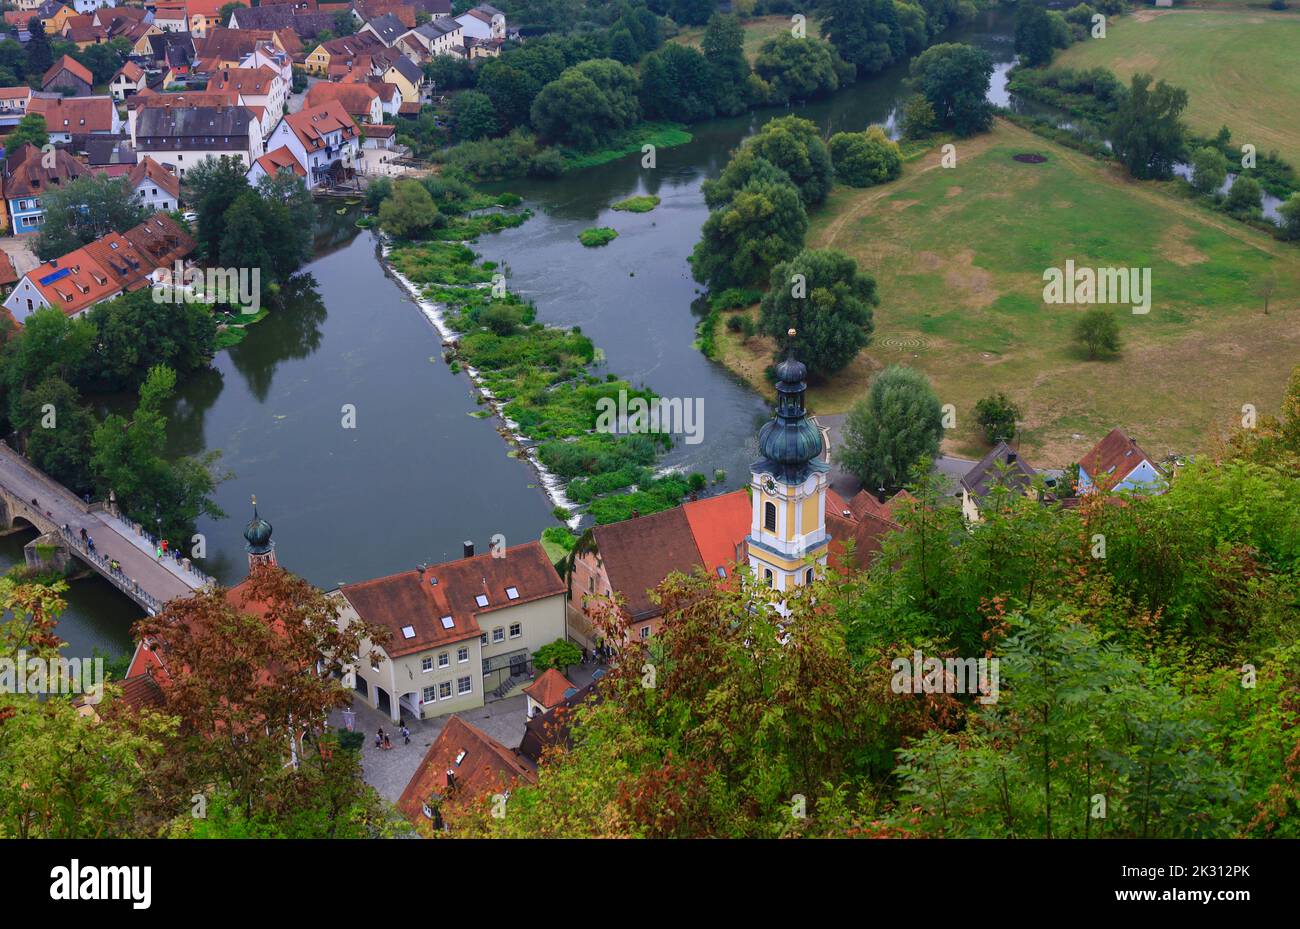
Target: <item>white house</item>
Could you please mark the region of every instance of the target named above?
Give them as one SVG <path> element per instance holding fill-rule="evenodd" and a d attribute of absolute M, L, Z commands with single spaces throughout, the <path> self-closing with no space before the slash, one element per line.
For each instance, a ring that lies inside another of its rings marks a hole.
<path fill-rule="evenodd" d="M 64 0 L 65 5 L 71 5 L 75 13 L 81 15 L 94 13 L 95 11 L 104 7 L 112 7 L 117 5 L 116 0 Z"/>
<path fill-rule="evenodd" d="M 261 108 L 264 114 L 262 124 L 264 132 L 269 132 L 285 112 L 290 88 L 282 79 L 278 70 L 270 67 L 262 66 L 257 68 L 222 69 L 211 76 L 207 88 L 207 92 L 236 93 L 239 105 Z"/>
<path fill-rule="evenodd" d="M 95 134 L 118 134 L 122 125 L 114 100 L 109 96 L 61 97 L 33 96 L 28 104 L 28 112 L 40 113 L 44 117 L 51 143 L 71 143 L 74 136 L 83 136 Z"/>
<path fill-rule="evenodd" d="M 464 30 L 459 22 L 448 17 L 433 20 L 403 34 L 400 38 L 419 45 L 429 55 L 451 54 L 456 55 L 464 55 Z"/>
<path fill-rule="evenodd" d="M 287 88 L 291 88 L 293 81 L 293 67 L 292 58 L 287 54 L 269 44 L 260 44 L 251 52 L 244 56 L 239 63 L 239 69 L 255 69 L 265 67 L 270 68 L 278 73 Z"/>
<path fill-rule="evenodd" d="M 484 4 L 475 7 L 454 19 L 462 27 L 464 38 L 471 38 L 479 40 L 496 39 L 504 39 L 506 35 L 506 18 L 503 12 L 489 5 Z"/>
<path fill-rule="evenodd" d="M 218 105 L 213 106 L 161 107 L 152 106 L 141 108 L 136 119 L 135 131 L 136 149 L 139 155 L 149 155 L 163 164 L 173 166 L 178 177 L 183 179 L 185 171 L 209 157 L 233 156 L 248 167 L 265 151 L 260 122 L 253 111 L 243 106 Z"/>
<path fill-rule="evenodd" d="M 141 157 L 128 176 L 128 181 L 137 196 L 144 205 L 154 211 L 172 211 L 178 209 L 180 204 L 180 183 L 178 178 L 147 155 Z"/>
<path fill-rule="evenodd" d="M 356 124 L 336 98 L 316 106 L 306 107 L 298 112 L 284 116 L 267 140 L 267 150 L 272 152 L 284 146 L 303 170 L 305 183 L 309 189 L 352 178 L 360 149 L 360 133 Z"/>
<path fill-rule="evenodd" d="M 109 87 L 111 96 L 119 102 L 124 101 L 126 97 L 135 93 L 146 86 L 146 75 L 142 68 L 134 61 L 127 60 L 111 79 Z"/>

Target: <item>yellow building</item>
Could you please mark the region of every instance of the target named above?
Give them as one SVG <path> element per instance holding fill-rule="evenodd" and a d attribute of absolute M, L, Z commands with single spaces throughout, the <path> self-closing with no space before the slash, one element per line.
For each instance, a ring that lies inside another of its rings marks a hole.
<path fill-rule="evenodd" d="M 824 442 L 821 430 L 808 418 L 804 404 L 807 368 L 791 355 L 776 366 L 778 399 L 775 416 L 761 428 L 758 441 L 761 457 L 751 468 L 752 513 L 750 533 L 746 540 L 750 566 L 755 576 L 779 592 L 810 583 L 826 569 L 830 538 L 826 530 L 826 500 L 829 466 L 822 456 Z"/>
<path fill-rule="evenodd" d="M 47 35 L 54 35 L 61 36 L 68 19 L 75 14 L 71 8 L 60 4 L 51 16 L 41 20 Z"/>

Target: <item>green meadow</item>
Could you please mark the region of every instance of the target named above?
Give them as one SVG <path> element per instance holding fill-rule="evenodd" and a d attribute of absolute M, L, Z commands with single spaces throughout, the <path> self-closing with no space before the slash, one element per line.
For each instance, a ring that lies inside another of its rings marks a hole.
<path fill-rule="evenodd" d="M 1204 449 L 1207 433 L 1252 402 L 1261 412 L 1275 411 L 1289 371 L 1300 355 L 1300 250 L 1175 196 L 1164 185 L 1131 181 L 1116 168 L 1058 146 L 1000 120 L 991 133 L 957 143 L 957 167 L 941 168 L 938 150 L 908 164 L 898 182 L 868 189 L 836 188 L 814 215 L 808 246 L 842 250 L 878 280 L 875 340 L 848 368 L 809 391 L 817 412 L 842 412 L 864 393 L 876 371 L 895 361 L 915 365 L 932 380 L 942 402 L 957 405 L 958 427 L 944 444 L 949 452 L 975 455 L 985 449 L 972 422 L 972 407 L 984 395 L 1002 390 L 1022 405 L 1025 416 L 1023 448 L 1033 463 L 1061 466 L 1076 459 L 1113 426 L 1123 425 L 1155 455 Z M 1147 315 L 1134 315 L 1130 306 L 1113 306 L 1124 343 L 1114 360 L 1090 362 L 1071 340 L 1071 326 L 1086 307 L 1043 302 L 1044 272 L 1072 259 L 1077 267 L 1151 268 L 1152 306 Z M 771 342 L 719 329 L 722 360 L 757 385 L 771 356 Z M 1041 164 L 1018 163 L 1013 156 L 1026 152 L 1047 156 Z M 1274 281 L 1269 314 L 1264 315 L 1261 286 Z"/>

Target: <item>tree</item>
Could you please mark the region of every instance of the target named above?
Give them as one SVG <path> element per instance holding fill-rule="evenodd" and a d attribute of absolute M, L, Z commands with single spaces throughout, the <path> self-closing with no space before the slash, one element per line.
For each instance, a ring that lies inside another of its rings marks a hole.
<path fill-rule="evenodd" d="M 226 215 L 238 197 L 248 191 L 245 168 L 239 160 L 231 156 L 222 156 L 218 158 L 208 157 L 186 171 L 183 185 L 186 189 L 186 201 L 198 206 L 199 217 L 196 238 L 207 263 L 214 266 L 222 263 L 221 246 L 225 231 Z"/>
<path fill-rule="evenodd" d="M 340 680 L 349 665 L 377 656 L 362 643 L 386 644 L 388 632 L 354 617 L 341 624 L 339 602 L 277 566 L 256 566 L 235 595 L 215 586 L 169 602 L 157 616 L 146 617 L 132 630 L 138 639 L 162 644 L 168 666 L 167 709 L 181 720 L 181 727 L 171 746 L 182 782 L 191 792 L 213 789 L 235 808 L 239 821 L 274 823 L 291 833 L 331 837 L 364 834 L 351 814 L 368 810 L 370 791 L 361 781 L 354 753 L 339 751 L 327 733 L 327 714 L 350 704 L 350 692 Z"/>
<path fill-rule="evenodd" d="M 151 369 L 139 392 L 139 402 L 130 420 L 117 413 L 108 415 L 95 430 L 92 439 L 91 469 L 99 496 L 107 497 L 112 490 L 129 519 L 160 530 L 163 538 L 188 539 L 199 516 L 222 518 L 225 514 L 210 497 L 220 479 L 213 471 L 221 452 L 211 452 L 201 458 L 167 459 L 166 418 L 162 408 L 174 392 L 176 376 L 170 369 L 160 366 Z"/>
<path fill-rule="evenodd" d="M 1115 153 L 1133 177 L 1145 179 L 1166 179 L 1172 176 L 1173 166 L 1182 159 L 1185 148 L 1186 128 L 1180 117 L 1188 102 L 1187 92 L 1160 81 L 1151 88 L 1152 78 L 1149 74 L 1133 74 L 1128 94 L 1120 100 L 1110 131 L 1110 137 Z"/>
<path fill-rule="evenodd" d="M 1300 239 L 1300 192 L 1292 194 L 1285 202 L 1278 207 L 1278 212 L 1281 220 L 1280 229 L 1280 234 L 1283 239 L 1293 241 Z"/>
<path fill-rule="evenodd" d="M 540 672 L 553 668 L 567 674 L 568 667 L 582 662 L 583 654 L 577 645 L 566 639 L 557 639 L 551 643 L 541 646 L 533 655 L 534 669 Z"/>
<path fill-rule="evenodd" d="M 925 376 L 915 369 L 893 364 L 875 377 L 867 396 L 855 402 L 844 424 L 844 444 L 840 456 L 841 467 L 855 475 L 868 489 L 882 487 L 893 491 L 908 481 L 920 460 L 937 456 L 943 429 L 940 403 Z"/>
<path fill-rule="evenodd" d="M 246 9 L 245 5 L 240 2 L 227 2 L 222 5 L 218 13 L 218 20 L 221 25 L 229 27 L 230 19 L 231 14 L 240 9 Z"/>
<path fill-rule="evenodd" d="M 1205 145 L 1195 150 L 1191 156 L 1193 175 L 1190 183 L 1194 189 L 1203 194 L 1211 194 L 1217 192 L 1226 179 L 1228 171 L 1227 159 L 1219 149 Z"/>
<path fill-rule="evenodd" d="M 476 88 L 488 96 L 494 108 L 496 117 L 504 130 L 527 125 L 532 102 L 541 86 L 525 71 L 511 65 L 512 58 L 488 59 L 478 67 Z"/>
<path fill-rule="evenodd" d="M 1017 424 L 1022 415 L 1019 407 L 1015 404 L 1002 391 L 980 399 L 975 406 L 975 420 L 980 426 L 986 441 L 991 445 L 1011 440 L 1015 435 Z"/>
<path fill-rule="evenodd" d="M 94 85 L 107 84 L 126 59 L 132 48 L 124 39 L 116 38 L 107 43 L 94 44 L 75 53 L 73 57 L 91 71 Z"/>
<path fill-rule="evenodd" d="M 417 238 L 432 227 L 438 214 L 437 208 L 428 192 L 417 180 L 400 180 L 394 185 L 393 195 L 380 205 L 379 219 L 384 231 L 399 238 Z"/>
<path fill-rule="evenodd" d="M 717 6 L 714 0 L 670 0 L 669 9 L 672 19 L 679 24 L 686 25 L 702 25 L 706 23 L 716 10 Z"/>
<path fill-rule="evenodd" d="M 284 282 L 314 255 L 314 222 L 317 206 L 303 179 L 290 170 L 282 169 L 273 174 L 261 176 L 255 188 L 261 200 L 260 213 L 264 227 L 272 231 L 265 242 L 271 267 L 271 278 Z"/>
<path fill-rule="evenodd" d="M 837 178 L 843 183 L 856 187 L 865 187 L 896 179 L 902 171 L 902 155 L 898 144 L 889 139 L 880 126 L 872 125 L 867 131 L 859 133 L 840 132 L 830 138 L 828 146 Z"/>
<path fill-rule="evenodd" d="M 931 103 L 922 95 L 918 94 L 909 98 L 904 108 L 901 124 L 902 134 L 906 139 L 919 139 L 927 137 L 938 127 L 937 117 Z"/>
<path fill-rule="evenodd" d="M 1054 23 L 1045 8 L 1029 1 L 1020 5 L 1016 17 L 1014 47 L 1023 64 L 1029 67 L 1041 67 L 1051 63 L 1056 48 Z"/>
<path fill-rule="evenodd" d="M 807 38 L 799 39 L 787 34 L 781 34 L 764 41 L 754 65 L 754 72 L 770 87 L 767 103 L 775 105 L 805 100 L 831 93 L 841 87 L 841 77 L 836 65 L 839 57 L 827 42 Z"/>
<path fill-rule="evenodd" d="M 1257 181 L 1242 173 L 1236 177 L 1228 193 L 1224 203 L 1225 210 L 1236 215 L 1246 217 L 1254 217 L 1259 215 L 1262 207 L 1262 190 Z"/>
<path fill-rule="evenodd" d="M 769 287 L 760 304 L 760 330 L 782 344 L 789 329 L 796 329 L 796 335 L 791 348 L 798 359 L 804 362 L 815 376 L 827 376 L 841 370 L 869 343 L 874 328 L 872 308 L 878 303 L 875 281 L 869 276 L 858 272 L 856 262 L 837 251 L 804 250 L 792 259 L 773 268 Z"/>
<path fill-rule="evenodd" d="M 82 403 L 77 391 L 61 379 L 53 376 L 44 380 L 35 388 L 24 392 L 18 399 L 13 425 L 20 438 L 19 446 L 29 460 L 49 476 L 78 493 L 90 490 L 91 484 L 88 468 L 91 435 L 95 426 L 94 416 Z"/>
<path fill-rule="evenodd" d="M 820 8 L 822 12 L 821 35 L 828 39 L 842 58 L 856 68 L 858 75 L 870 74 L 881 70 L 905 54 L 905 40 L 893 0 L 824 0 Z"/>
<path fill-rule="evenodd" d="M 42 21 L 35 17 L 28 23 L 29 35 L 29 40 L 26 46 L 26 60 L 25 69 L 27 76 L 43 76 L 53 64 L 53 55 L 49 39 Z"/>
<path fill-rule="evenodd" d="M 16 151 L 23 143 L 28 143 L 42 149 L 50 142 L 44 115 L 37 113 L 28 113 L 23 116 L 15 129 L 5 140 L 6 151 Z"/>
<path fill-rule="evenodd" d="M 114 300 L 96 305 L 85 316 L 96 332 L 93 363 L 85 366 L 93 373 L 85 379 L 94 390 L 103 392 L 138 389 L 154 366 L 163 365 L 184 376 L 208 366 L 215 354 L 217 327 L 210 304 L 200 302 L 157 301 L 148 289 L 126 294 Z"/>
<path fill-rule="evenodd" d="M 777 263 L 791 258 L 801 250 L 808 222 L 797 188 L 788 183 L 769 183 L 751 182 L 735 194 L 728 203 L 710 214 L 689 260 L 694 278 L 716 290 L 732 287 L 758 286 L 767 278 L 770 270 Z"/>
<path fill-rule="evenodd" d="M 1102 307 L 1094 307 L 1086 311 L 1075 324 L 1073 332 L 1074 340 L 1083 346 L 1087 351 L 1089 360 L 1095 360 L 1103 354 L 1113 354 L 1120 350 L 1120 341 L 1118 323 L 1113 313 Z"/>
<path fill-rule="evenodd" d="M 811 207 L 822 202 L 830 191 L 833 173 L 831 157 L 816 125 L 810 120 L 794 116 L 786 116 L 770 120 L 753 136 L 745 140 L 742 149 L 749 149 L 755 157 L 764 159 L 785 172 L 797 188 L 806 207 Z"/>
<path fill-rule="evenodd" d="M 710 210 L 715 210 L 730 202 L 737 192 L 752 183 L 793 184 L 789 174 L 766 159 L 758 155 L 753 147 L 742 145 L 728 163 L 718 178 L 703 181 L 702 188 L 705 202 Z"/>
<path fill-rule="evenodd" d="M 459 93 L 453 98 L 450 108 L 453 136 L 456 141 L 476 140 L 496 134 L 498 130 L 498 121 L 495 109 L 491 100 L 486 94 L 475 90 L 467 90 Z"/>
<path fill-rule="evenodd" d="M 940 125 L 953 129 L 959 136 L 968 136 L 988 129 L 992 122 L 992 108 L 986 99 L 994 64 L 987 52 L 965 44 L 947 43 L 932 46 L 912 61 L 910 79 L 913 85 L 929 102 Z"/>
<path fill-rule="evenodd" d="M 273 230 L 267 227 L 263 220 L 261 199 L 256 192 L 247 188 L 238 196 L 224 216 L 224 229 L 219 248 L 222 266 L 241 269 L 261 269 L 269 267 L 269 254 L 266 243 Z"/>
<path fill-rule="evenodd" d="M 335 37 L 340 38 L 353 35 L 357 32 L 357 26 L 355 18 L 350 10 L 342 10 L 334 14 L 332 31 Z"/>
<path fill-rule="evenodd" d="M 143 222 L 150 212 L 135 195 L 126 179 L 91 173 L 44 193 L 45 220 L 36 244 L 37 255 L 43 260 L 55 259 L 112 232 L 122 232 Z"/>
<path fill-rule="evenodd" d="M 22 393 L 49 377 L 56 377 L 74 385 L 91 352 L 96 333 L 94 327 L 84 318 L 69 319 L 58 307 L 43 307 L 28 316 L 21 331 L 6 342 L 0 355 L 4 382 L 11 406 L 10 415 L 14 417 L 13 404 Z"/>
<path fill-rule="evenodd" d="M 710 18 L 701 40 L 701 49 L 711 69 L 716 111 L 722 115 L 735 115 L 744 111 L 749 103 L 751 69 L 743 51 L 744 32 L 736 16 L 715 13 Z"/>
<path fill-rule="evenodd" d="M 709 118 L 716 114 L 714 73 L 704 55 L 695 49 L 675 44 L 670 44 L 646 57 L 641 66 L 641 106 L 646 117 L 652 119 L 664 119 L 693 122 Z"/>
<path fill-rule="evenodd" d="M 616 132 L 634 124 L 639 117 L 638 84 L 636 73 L 613 59 L 593 59 L 569 68 L 557 79 L 544 86 L 532 103 L 531 121 L 541 140 L 589 150 L 607 140 Z"/>

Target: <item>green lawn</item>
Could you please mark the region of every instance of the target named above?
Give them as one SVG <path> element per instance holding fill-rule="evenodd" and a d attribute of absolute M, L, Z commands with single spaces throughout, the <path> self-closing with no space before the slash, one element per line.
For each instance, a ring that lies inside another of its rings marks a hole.
<path fill-rule="evenodd" d="M 1300 12 L 1243 8 L 1215 10 L 1143 11 L 1111 21 L 1106 38 L 1078 43 L 1058 56 L 1054 67 L 1086 68 L 1104 65 L 1126 81 L 1134 72 L 1147 72 L 1186 89 L 1189 94 L 1188 123 L 1198 135 L 1212 135 L 1226 123 L 1237 143 L 1253 143 L 1262 154 L 1276 149 L 1283 159 L 1300 167 Z"/>
<path fill-rule="evenodd" d="M 835 188 L 826 205 L 814 212 L 808 245 L 843 250 L 879 282 L 875 342 L 829 383 L 813 386 L 809 395 L 815 412 L 842 412 L 864 393 L 874 373 L 894 361 L 918 366 L 932 379 L 942 403 L 956 404 L 959 426 L 944 444 L 948 451 L 973 455 L 983 450 L 972 421 L 972 407 L 980 397 L 1002 390 L 1022 405 L 1025 415 L 1024 450 L 1040 466 L 1067 465 L 1117 424 L 1126 427 L 1154 455 L 1205 449 L 1208 431 L 1237 415 L 1245 402 L 1275 413 L 1289 371 L 1300 359 L 1300 251 L 1147 183 L 1135 183 L 1108 166 L 1000 121 L 993 132 L 957 143 L 958 167 L 942 169 L 937 150 L 907 165 L 899 181 L 870 189 Z M 1088 361 L 1071 342 L 1070 329 L 1084 307 L 1043 303 L 1043 271 L 1069 259 L 1079 267 L 1151 267 L 1153 299 L 1149 315 L 1134 315 L 1129 307 L 1114 307 L 1125 346 L 1115 361 Z M 719 326 L 722 360 L 757 385 L 772 348 L 765 340 L 744 338 Z M 1268 317 L 1263 314 L 1258 282 L 1269 275 L 1277 279 Z M 1043 164 L 1016 163 L 1011 156 L 1026 151 L 1047 155 Z"/>
<path fill-rule="evenodd" d="M 781 33 L 789 33 L 793 26 L 791 15 L 773 15 L 752 18 L 743 23 L 744 35 L 743 50 L 751 65 L 758 55 L 761 44 L 769 38 Z M 686 27 L 670 41 L 696 48 L 699 48 L 704 32 L 704 27 Z M 806 34 L 811 37 L 819 37 L 818 25 L 819 19 L 809 15 L 805 26 Z"/>

